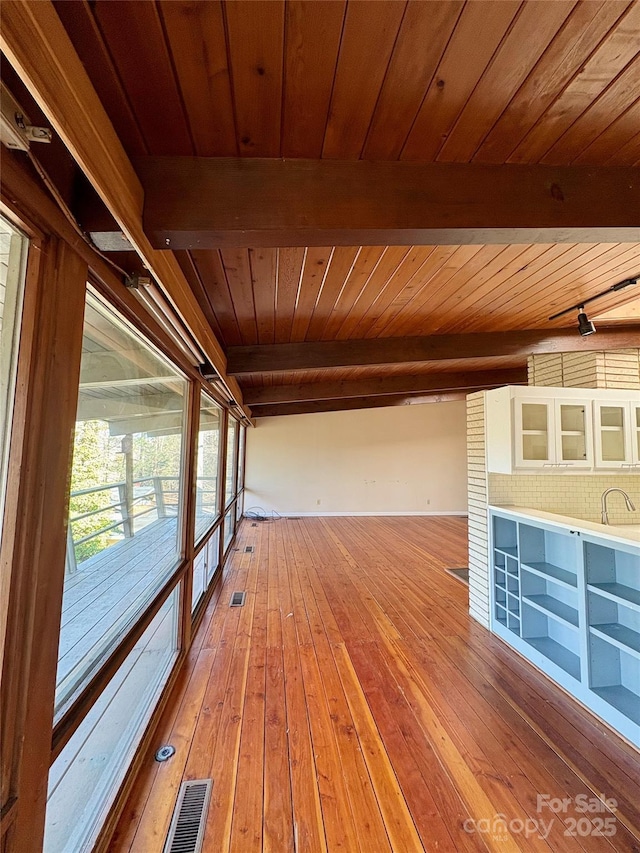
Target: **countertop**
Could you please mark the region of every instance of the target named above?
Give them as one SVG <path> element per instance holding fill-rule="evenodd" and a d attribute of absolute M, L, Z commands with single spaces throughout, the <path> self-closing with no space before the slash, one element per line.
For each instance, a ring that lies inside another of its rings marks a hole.
<path fill-rule="evenodd" d="M 614 542 L 629 543 L 640 545 L 640 512 L 634 514 L 638 519 L 638 523 L 627 525 L 606 525 L 525 507 L 509 505 L 490 505 L 489 508 L 508 513 L 521 518 L 531 518 L 564 526 L 574 530 L 591 533 Z"/>

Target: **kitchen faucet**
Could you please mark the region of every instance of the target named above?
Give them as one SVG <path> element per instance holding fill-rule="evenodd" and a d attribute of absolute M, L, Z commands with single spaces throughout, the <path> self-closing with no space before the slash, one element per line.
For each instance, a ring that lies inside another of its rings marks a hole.
<path fill-rule="evenodd" d="M 626 492 L 617 487 L 612 487 L 605 490 L 602 495 L 601 502 L 601 523 L 605 525 L 609 525 L 607 506 L 607 496 L 612 492 L 620 492 L 623 496 L 625 500 L 627 510 L 631 512 L 636 509 L 634 504 Z"/>

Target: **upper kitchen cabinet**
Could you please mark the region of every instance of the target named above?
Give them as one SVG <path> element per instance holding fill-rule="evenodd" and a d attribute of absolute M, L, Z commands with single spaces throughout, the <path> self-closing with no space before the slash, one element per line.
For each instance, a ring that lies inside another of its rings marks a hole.
<path fill-rule="evenodd" d="M 515 421 L 514 441 L 515 468 L 565 467 L 592 468 L 590 401 L 586 399 L 580 400 L 570 400 L 529 398 L 524 395 L 513 400 Z"/>
<path fill-rule="evenodd" d="M 594 404 L 594 431 L 596 468 L 619 468 L 623 470 L 640 470 L 640 403 L 621 400 L 602 401 L 596 400 Z"/>
<path fill-rule="evenodd" d="M 600 469 L 626 471 L 640 468 L 640 392 L 596 390 L 566 388 L 506 386 L 486 393 L 486 439 L 488 470 L 497 473 L 529 472 L 544 473 L 581 472 Z"/>

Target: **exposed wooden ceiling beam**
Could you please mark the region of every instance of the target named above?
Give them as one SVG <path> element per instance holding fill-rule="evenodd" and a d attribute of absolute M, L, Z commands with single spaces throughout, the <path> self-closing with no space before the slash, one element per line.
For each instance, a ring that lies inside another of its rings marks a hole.
<path fill-rule="evenodd" d="M 525 359 L 529 354 L 582 351 L 596 351 L 637 347 L 640 339 L 640 323 L 607 329 L 587 337 L 580 337 L 577 331 L 564 329 L 512 331 L 506 332 L 426 336 L 421 337 L 387 338 L 232 347 L 227 351 L 228 371 L 231 375 L 353 366 L 508 356 L 519 356 Z"/>
<path fill-rule="evenodd" d="M 184 426 L 184 412 L 180 411 L 170 411 L 147 414 L 120 419 L 109 420 L 109 435 L 114 436 L 151 432 L 162 430 L 180 431 Z"/>
<path fill-rule="evenodd" d="M 248 404 L 255 408 L 254 415 L 260 413 L 257 407 L 268 404 L 369 397 L 439 391 L 484 389 L 484 388 L 515 384 L 524 384 L 527 380 L 527 368 L 516 369 L 485 371 L 471 371 L 463 373 L 445 373 L 423 374 L 359 380 L 280 385 L 245 389 L 244 396 Z"/>
<path fill-rule="evenodd" d="M 3 52 L 44 112 L 72 155 L 151 272 L 162 286 L 180 316 L 218 372 L 225 378 L 232 397 L 242 405 L 242 394 L 235 380 L 226 380 L 226 362 L 224 353 L 205 318 L 172 252 L 158 252 L 151 245 L 144 232 L 142 224 L 143 188 L 77 53 L 50 0 L 34 3 L 27 0 L 16 0 L 3 5 L 0 44 Z"/>
<path fill-rule="evenodd" d="M 640 176 L 638 168 L 530 165 L 441 164 L 435 163 L 175 157 L 146 157 L 133 160 L 144 189 L 144 230 L 155 249 L 201 249 L 225 247 L 363 245 L 437 245 L 637 241 L 640 237 L 637 216 Z"/>
<path fill-rule="evenodd" d="M 106 398 L 89 396 L 81 393 L 79 399 L 77 420 L 114 420 L 118 418 L 134 417 L 139 415 L 152 416 L 156 414 L 183 410 L 184 402 L 179 394 L 166 393 L 120 398 L 111 397 Z"/>
<path fill-rule="evenodd" d="M 466 399 L 466 392 L 454 391 L 456 392 L 443 392 L 413 396 L 401 395 L 355 398 L 350 398 L 338 400 L 324 400 L 289 403 L 282 403 L 260 406 L 254 411 L 254 418 L 258 419 L 266 417 L 338 411 L 423 404 L 461 401 Z"/>
<path fill-rule="evenodd" d="M 83 372 L 80 387 L 80 391 L 86 391 L 106 389 L 109 390 L 127 388 L 135 388 L 139 386 L 150 385 L 156 385 L 175 386 L 180 384 L 180 380 L 176 375 L 170 376 L 152 376 L 148 378 L 120 378 L 121 374 L 112 379 L 108 378 L 102 378 L 98 380 L 85 380 L 85 376 L 91 375 L 87 372 Z M 88 353 L 83 353 L 83 360 L 87 360 Z"/>

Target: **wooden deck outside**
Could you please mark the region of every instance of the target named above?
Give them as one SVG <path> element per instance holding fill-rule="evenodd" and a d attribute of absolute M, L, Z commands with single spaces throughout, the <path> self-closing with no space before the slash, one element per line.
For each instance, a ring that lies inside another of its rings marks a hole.
<path fill-rule="evenodd" d="M 457 518 L 336 518 L 284 520 L 240 528 L 239 543 L 205 618 L 157 734 L 156 743 L 172 743 L 178 752 L 166 764 L 155 764 L 151 754 L 121 818 L 111 851 L 162 852 L 179 784 L 183 779 L 214 778 L 204 848 L 205 853 L 252 851 L 328 853 L 508 850 L 638 851 L 640 847 L 640 755 L 515 653 L 468 617 L 465 586 L 444 570 L 466 563 L 466 522 Z M 579 795 L 616 800 L 616 810 L 581 813 Z M 547 796 L 566 800 L 566 811 L 555 813 L 537 803 Z M 248 591 L 244 608 L 228 608 L 233 590 Z"/>
<path fill-rule="evenodd" d="M 140 530 L 131 538 L 125 539 L 79 564 L 76 571 L 65 578 L 57 680 L 59 686 L 69 677 L 75 668 L 92 658 L 94 649 L 100 645 L 104 637 L 116 624 L 121 625 L 138 610 L 142 601 L 148 601 L 148 589 L 158 587 L 159 567 L 158 555 L 165 557 L 176 547 L 176 516 L 158 519 Z"/>

